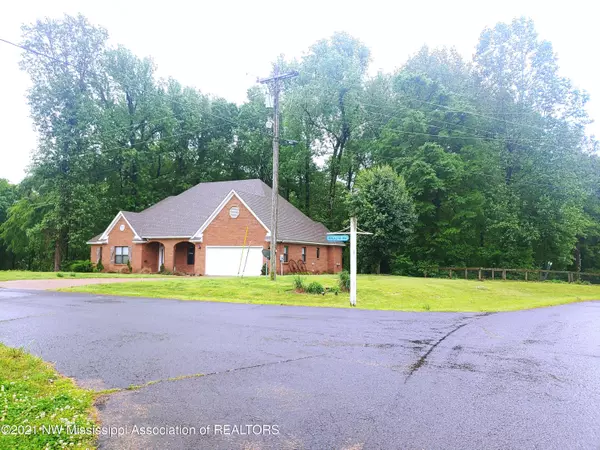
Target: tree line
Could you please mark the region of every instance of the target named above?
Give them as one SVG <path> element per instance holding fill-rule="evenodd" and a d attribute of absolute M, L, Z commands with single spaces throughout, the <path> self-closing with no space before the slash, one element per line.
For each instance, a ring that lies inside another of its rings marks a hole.
<path fill-rule="evenodd" d="M 280 193 L 309 216 L 335 230 L 345 228 L 350 213 L 357 214 L 360 227 L 375 234 L 361 239 L 358 264 L 361 271 L 418 275 L 439 265 L 541 268 L 551 261 L 555 269 L 600 270 L 600 175 L 596 141 L 586 134 L 588 95 L 559 74 L 558 61 L 550 43 L 539 38 L 530 19 L 520 18 L 483 30 L 472 59 L 464 59 L 453 49 L 424 47 L 394 72 L 369 74 L 370 49 L 353 36 L 341 32 L 317 42 L 299 59 L 278 58 L 274 63 L 279 70 L 297 70 L 300 76 L 285 81 L 282 99 Z M 65 262 L 90 257 L 86 241 L 104 229 L 119 210 L 138 211 L 201 182 L 253 178 L 272 184 L 272 162 L 269 95 L 263 86 L 249 87 L 246 101 L 241 106 L 183 85 L 173 79 L 158 79 L 153 60 L 136 56 L 125 47 L 108 45 L 108 33 L 82 16 L 66 16 L 60 19 L 44 19 L 23 27 L 21 68 L 32 78 L 28 101 L 39 140 L 27 177 L 16 186 L 0 179 L 0 269 L 58 270 Z"/>

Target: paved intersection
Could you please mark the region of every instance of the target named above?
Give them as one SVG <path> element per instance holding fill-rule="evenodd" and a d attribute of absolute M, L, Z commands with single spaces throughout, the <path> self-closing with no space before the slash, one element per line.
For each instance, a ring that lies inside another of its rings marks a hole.
<path fill-rule="evenodd" d="M 94 389 L 142 387 L 113 393 L 98 404 L 103 425 L 127 428 L 127 435 L 100 438 L 101 448 L 112 449 L 287 449 L 439 449 L 443 448 L 530 449 L 600 449 L 600 303 L 590 302 L 520 312 L 485 314 L 415 313 L 270 306 L 95 296 L 82 294 L 0 289 L 0 340 L 10 346 L 21 346 L 55 364 L 59 371 Z M 150 436 L 138 434 L 146 426 L 195 428 L 197 434 Z"/>

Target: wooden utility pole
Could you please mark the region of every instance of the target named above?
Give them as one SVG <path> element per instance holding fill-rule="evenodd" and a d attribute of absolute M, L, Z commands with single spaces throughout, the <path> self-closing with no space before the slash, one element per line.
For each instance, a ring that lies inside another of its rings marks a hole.
<path fill-rule="evenodd" d="M 281 80 L 291 78 L 297 76 L 298 72 L 294 71 L 280 74 L 278 65 L 276 64 L 273 77 L 257 80 L 263 84 L 268 84 L 273 98 L 273 170 L 272 193 L 270 239 L 270 280 L 276 280 L 277 268 L 277 256 L 276 252 L 277 242 L 278 202 L 279 195 L 278 190 L 279 154 L 279 97 L 281 88 L 280 83 Z"/>

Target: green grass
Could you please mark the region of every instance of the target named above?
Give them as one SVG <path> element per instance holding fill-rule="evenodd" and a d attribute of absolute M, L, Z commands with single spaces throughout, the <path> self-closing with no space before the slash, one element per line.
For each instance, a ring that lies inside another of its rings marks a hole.
<path fill-rule="evenodd" d="M 67 433 L 67 426 L 89 428 L 97 426 L 93 419 L 93 409 L 94 393 L 77 387 L 71 379 L 60 376 L 51 365 L 19 349 L 9 348 L 0 343 L 0 449 L 91 449 L 96 448 L 94 435 Z M 62 425 L 63 429 L 56 429 Z"/>
<path fill-rule="evenodd" d="M 416 311 L 470 311 L 474 312 L 518 310 L 556 305 L 600 298 L 600 285 L 594 286 L 545 282 L 495 281 L 475 281 L 387 276 L 362 275 L 358 277 L 358 307 L 366 309 Z M 102 284 L 60 289 L 65 291 L 112 295 L 167 298 L 186 300 L 204 300 L 243 303 L 295 305 L 348 308 L 349 301 L 348 294 L 326 294 L 326 296 L 295 293 L 293 276 L 283 276 L 275 283 L 263 278 L 181 278 L 162 281 L 139 283 Z M 306 276 L 306 284 L 316 280 L 328 288 L 337 285 L 337 277 L 331 275 Z"/>
<path fill-rule="evenodd" d="M 150 278 L 154 277 L 161 278 L 166 277 L 165 275 L 149 274 L 128 274 L 106 273 L 85 273 L 65 272 L 44 272 L 22 271 L 11 270 L 9 271 L 0 271 L 0 281 L 27 280 L 52 279 L 69 278 Z M 56 274 L 60 273 L 62 277 Z"/>

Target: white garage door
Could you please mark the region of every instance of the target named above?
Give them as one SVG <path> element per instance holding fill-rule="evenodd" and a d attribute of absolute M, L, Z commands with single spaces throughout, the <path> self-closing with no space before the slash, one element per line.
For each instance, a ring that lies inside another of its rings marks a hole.
<path fill-rule="evenodd" d="M 249 276 L 260 276 L 263 263 L 262 247 L 236 247 L 214 246 L 206 246 L 206 275 L 221 276 L 236 276 L 240 275 Z"/>

